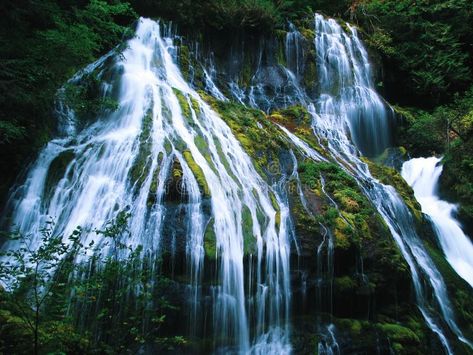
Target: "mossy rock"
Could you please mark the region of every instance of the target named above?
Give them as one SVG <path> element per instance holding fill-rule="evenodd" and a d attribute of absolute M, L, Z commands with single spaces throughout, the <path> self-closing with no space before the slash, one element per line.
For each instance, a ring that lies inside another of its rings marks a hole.
<path fill-rule="evenodd" d="M 227 124 L 246 152 L 251 158 L 258 173 L 263 177 L 270 173 L 268 168 L 270 165 L 279 164 L 278 152 L 288 147 L 287 141 L 277 127 L 270 122 L 262 111 L 231 102 L 226 102 L 218 101 L 204 92 L 198 92 L 201 96 L 219 115 Z"/>
<path fill-rule="evenodd" d="M 215 233 L 214 228 L 214 222 L 213 218 L 212 218 L 207 225 L 204 236 L 204 249 L 206 257 L 210 259 L 216 259 L 217 257 L 217 242 Z"/>
<path fill-rule="evenodd" d="M 151 134 L 153 127 L 153 113 L 152 109 L 148 109 L 145 115 L 142 120 L 142 124 L 141 131 L 138 141 L 138 153 L 133 161 L 132 166 L 129 173 L 129 177 L 132 183 L 137 187 L 137 192 L 145 180 L 150 168 L 151 164 L 150 157 L 151 159 L 151 151 L 152 147 Z"/>
<path fill-rule="evenodd" d="M 175 157 L 165 183 L 166 189 L 166 193 L 163 199 L 167 202 L 180 202 L 182 197 L 182 193 L 184 190 L 182 187 L 183 179 L 182 181 L 183 174 L 183 170 L 179 160 Z"/>
<path fill-rule="evenodd" d="M 353 238 L 352 228 L 346 221 L 346 220 L 338 216 L 335 220 L 334 232 L 335 242 L 335 247 L 341 249 L 345 249 L 345 250 L 349 249 L 354 241 Z"/>
<path fill-rule="evenodd" d="M 444 279 L 450 298 L 452 305 L 454 308 L 457 322 L 467 339 L 473 339 L 473 304 L 471 301 L 473 298 L 473 291 L 470 285 L 458 275 L 445 258 L 445 257 L 435 244 L 424 238 L 424 244 L 429 255 Z"/>
<path fill-rule="evenodd" d="M 410 210 L 416 221 L 416 222 L 421 223 L 423 219 L 423 216 L 421 210 L 421 206 L 415 198 L 414 193 L 412 189 L 402 177 L 399 172 L 392 168 L 380 165 L 375 163 L 363 157 L 363 161 L 367 164 L 372 175 L 382 183 L 386 185 L 390 185 L 394 187 Z"/>
<path fill-rule="evenodd" d="M 191 65 L 191 62 L 189 49 L 186 45 L 182 44 L 178 47 L 179 53 L 179 61 L 181 72 L 184 78 L 184 79 L 189 80 L 189 73 Z"/>
<path fill-rule="evenodd" d="M 183 115 L 186 119 L 189 124 L 193 126 L 194 125 L 190 108 L 187 98 L 181 91 L 176 88 L 172 89 L 178 100 L 179 104 L 181 108 L 181 111 Z"/>
<path fill-rule="evenodd" d="M 322 234 L 320 230 L 320 224 L 317 219 L 306 211 L 301 202 L 298 195 L 296 195 L 291 198 L 291 213 L 294 223 L 296 234 L 302 249 L 302 255 L 312 256 L 322 238 Z M 314 204 L 310 198 L 309 205 Z M 314 206 L 309 206 L 315 210 Z"/>
<path fill-rule="evenodd" d="M 315 87 L 317 80 L 317 67 L 315 59 L 315 52 L 311 51 L 309 51 L 307 57 L 304 74 L 303 81 L 304 86 L 309 90 L 313 89 Z"/>
<path fill-rule="evenodd" d="M 253 222 L 250 210 L 247 206 L 244 206 L 242 212 L 242 229 L 244 245 L 244 254 L 247 255 L 256 253 L 256 239 L 253 233 Z"/>
<path fill-rule="evenodd" d="M 75 157 L 75 153 L 71 148 L 60 153 L 51 163 L 48 169 L 48 173 L 44 187 L 44 201 L 49 201 L 56 187 L 59 182 L 64 176 L 69 165 Z"/>
<path fill-rule="evenodd" d="M 311 42 L 315 40 L 315 32 L 313 29 L 305 28 L 301 28 L 300 31 L 301 35 L 307 40 Z"/>
<path fill-rule="evenodd" d="M 195 161 L 193 157 L 191 152 L 188 150 L 183 151 L 183 156 L 197 181 L 199 185 L 201 191 L 204 195 L 208 197 L 211 193 L 204 174 L 201 168 Z"/>
<path fill-rule="evenodd" d="M 403 162 L 407 160 L 407 150 L 402 146 L 400 147 L 390 147 L 385 149 L 382 154 L 372 159 L 375 163 L 382 166 L 386 166 L 400 170 L 402 166 Z"/>
<path fill-rule="evenodd" d="M 274 111 L 269 115 L 267 116 L 268 120 L 277 124 L 283 126 L 307 144 L 321 155 L 329 158 L 327 151 L 320 144 L 319 140 L 314 134 L 312 126 L 312 117 L 305 107 L 299 105 L 295 105 L 284 109 Z"/>
<path fill-rule="evenodd" d="M 347 275 L 343 276 L 334 278 L 334 284 L 335 292 L 344 293 L 354 293 L 357 286 L 357 282 L 353 279 L 354 278 Z"/>
<path fill-rule="evenodd" d="M 414 331 L 406 327 L 397 324 L 389 323 L 384 324 L 380 324 L 380 328 L 383 332 L 390 340 L 392 348 L 396 354 L 419 354 L 417 348 L 421 343 L 419 338 Z"/>
<path fill-rule="evenodd" d="M 285 118 L 286 122 L 290 121 L 298 125 L 303 124 L 310 124 L 311 120 L 310 114 L 304 106 L 300 105 L 294 105 L 280 110 L 274 111 L 273 115 L 275 114 Z"/>

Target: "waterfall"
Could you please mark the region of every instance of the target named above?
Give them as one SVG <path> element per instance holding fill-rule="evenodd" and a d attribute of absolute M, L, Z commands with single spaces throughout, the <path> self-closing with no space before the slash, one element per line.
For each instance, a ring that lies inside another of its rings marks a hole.
<path fill-rule="evenodd" d="M 331 119 L 325 124 L 336 125 L 341 129 L 345 126 L 349 129 L 350 135 L 358 149 L 366 156 L 373 156 L 379 154 L 390 145 L 389 110 L 374 89 L 371 68 L 367 53 L 358 36 L 356 29 L 347 24 L 350 33 L 345 33 L 339 24 L 333 19 L 326 19 L 318 13 L 315 17 L 315 32 L 316 62 L 318 70 L 319 98 L 317 105 L 317 112 L 325 116 L 325 119 Z"/>
<path fill-rule="evenodd" d="M 441 158 L 433 157 L 428 158 L 418 158 L 412 159 L 404 163 L 402 169 L 402 175 L 407 182 L 412 186 L 416 198 L 421 205 L 422 211 L 428 215 L 432 221 L 441 247 L 445 255 L 447 260 L 456 272 L 473 287 L 473 245 L 469 237 L 465 235 L 459 223 L 454 216 L 457 206 L 440 199 L 437 194 L 439 179 L 442 172 Z"/>
<path fill-rule="evenodd" d="M 186 200 L 186 251 L 191 282 L 192 323 L 197 321 L 200 301 L 200 282 L 204 266 L 204 234 L 214 235 L 218 268 L 212 303 L 213 323 L 216 352 L 290 353 L 288 320 L 290 296 L 289 283 L 289 247 L 288 208 L 286 200 L 276 188 L 267 184 L 257 173 L 250 159 L 225 123 L 184 80 L 176 64 L 173 38 L 161 35 L 160 25 L 152 20 L 141 18 L 138 23 L 135 36 L 127 42 L 127 48 L 119 55 L 110 54 L 96 63 L 94 68 L 103 82 L 105 93 L 114 93 L 119 104 L 118 111 L 103 114 L 88 126 L 64 138 L 53 139 L 43 150 L 29 173 L 25 183 L 13 194 L 9 202 L 12 218 L 12 228 L 24 234 L 36 235 L 49 215 L 56 221 L 55 232 L 67 236 L 79 224 L 86 232 L 83 243 L 94 240 L 97 246 L 104 242 L 93 230 L 101 228 L 121 210 L 126 209 L 131 213 L 130 228 L 133 246 L 142 245 L 146 254 L 158 258 L 164 243 L 163 223 L 167 217 L 165 198 L 170 188 L 177 189 Z M 256 286 L 253 294 L 245 295 L 244 276 L 244 246 L 246 238 L 253 238 L 256 246 Z M 166 186 L 175 166 L 180 166 L 183 175 L 176 186 Z M 251 235 L 243 235 L 243 217 L 251 227 Z M 203 201 L 210 201 L 211 213 L 208 217 L 203 210 Z M 256 331 L 250 335 L 250 324 L 256 313 Z M 247 300 L 255 297 L 250 315 Z M 281 213 L 280 221 L 276 223 L 276 207 Z M 10 242 L 5 248 L 15 248 L 15 242 Z M 269 194 L 275 194 L 275 207 Z"/>
<path fill-rule="evenodd" d="M 425 248 L 414 227 L 414 218 L 400 196 L 392 186 L 384 185 L 372 177 L 366 164 L 360 158 L 360 152 L 369 156 L 379 154 L 390 145 L 389 131 L 391 110 L 382 100 L 373 87 L 371 67 L 367 54 L 355 28 L 347 24 L 348 33 L 333 19 L 327 19 L 316 13 L 315 18 L 315 36 L 314 43 L 316 54 L 318 95 L 315 101 L 307 103 L 307 95 L 298 96 L 300 104 L 306 104 L 313 119 L 312 124 L 313 132 L 318 140 L 325 139 L 330 154 L 338 163 L 341 168 L 356 179 L 360 187 L 382 216 L 410 269 L 418 306 L 428 326 L 438 337 L 446 352 L 452 354 L 453 350 L 445 331 L 453 332 L 461 342 L 473 347 L 470 341 L 465 338 L 457 325 L 444 280 Z M 286 129 L 281 127 L 291 141 L 304 155 L 317 161 L 321 160 L 320 154 Z M 291 43 L 296 36 L 290 32 L 286 43 Z M 435 298 L 434 304 L 427 301 L 431 291 Z M 298 86 L 296 92 L 303 92 L 302 88 Z"/>
<path fill-rule="evenodd" d="M 378 152 L 389 143 L 388 135 L 387 112 L 381 100 L 372 87 L 370 79 L 371 74 L 368 58 L 355 28 L 347 25 L 351 36 L 345 33 L 335 20 L 316 15 L 315 20 L 317 61 L 319 72 L 320 99 L 312 109 L 314 134 L 327 139 L 330 152 L 341 163 L 341 167 L 356 178 L 367 196 L 377 208 L 386 223 L 410 268 L 416 293 L 419 308 L 429 327 L 437 334 L 447 353 L 453 353 L 442 326 L 427 301 L 427 292 L 433 292 L 444 322 L 459 340 L 471 346 L 470 342 L 466 340 L 456 323 L 443 278 L 428 254 L 414 228 L 414 219 L 406 206 L 394 188 L 382 184 L 371 176 L 366 164 L 359 159 L 358 149 L 367 154 Z M 424 278 L 431 287 L 425 290 Z M 353 146 L 350 136 L 357 147 Z"/>
<path fill-rule="evenodd" d="M 139 18 L 134 38 L 129 39 L 123 52 L 112 51 L 74 76 L 67 84 L 78 85 L 92 73 L 102 82 L 101 95 L 118 101 L 118 110 L 102 110 L 95 118 L 82 121 L 61 97 L 57 106 L 60 134 L 43 148 L 29 170 L 25 181 L 11 193 L 6 209 L 10 230 L 37 237 L 29 248 L 39 248 L 40 230 L 48 219 L 54 218 L 54 233 L 67 236 L 78 226 L 82 227 L 84 245 L 94 242 L 102 257 L 112 252 L 98 231 L 122 211 L 130 212 L 130 239 L 123 242 L 134 248 L 143 247 L 143 267 L 156 264 L 170 251 L 173 257 L 181 252 L 185 256 L 187 321 L 190 337 L 211 339 L 207 349 L 219 354 L 291 354 L 295 343 L 291 343 L 291 309 L 293 305 L 291 284 L 290 255 L 301 250 L 291 213 L 291 198 L 300 198 L 302 209 L 311 214 L 298 174 L 298 157 L 320 163 L 335 163 L 356 181 L 361 191 L 371 202 L 386 224 L 409 267 L 418 307 L 428 327 L 436 334 L 446 353 L 453 354 L 452 334 L 471 347 L 457 324 L 445 283 L 416 231 L 414 216 L 394 188 L 383 184 L 372 176 L 361 155 L 372 157 L 381 154 L 391 143 L 390 131 L 392 111 L 375 90 L 372 68 L 366 51 L 355 28 L 347 24 L 345 30 L 334 20 L 315 14 L 313 44 L 316 78 L 313 89 L 304 87 L 307 39 L 291 23 L 283 44 L 287 65 L 276 63 L 260 49 L 254 73 L 245 88 L 232 76 L 224 87 L 219 87 L 218 65 L 212 55 L 202 67 L 202 87 L 221 104 L 239 104 L 266 112 L 301 104 L 309 113 L 307 134 L 313 134 L 321 149 L 312 145 L 281 124 L 271 126 L 289 147 L 282 154 L 285 167 L 271 178 L 262 173 L 232 131 L 233 126 L 216 112 L 217 105 L 209 104 L 191 83 L 186 82 L 177 64 L 176 38 L 167 27 L 149 19 Z M 319 222 L 323 239 L 313 247 L 316 280 L 303 280 L 316 285 L 316 313 L 329 313 L 330 319 L 317 319 L 318 339 L 312 350 L 322 354 L 343 353 L 343 333 L 332 315 L 335 242 L 329 227 Z M 441 167 L 434 165 L 428 170 L 417 172 L 421 162 L 404 165 L 406 179 L 417 189 L 416 182 L 428 178 L 431 189 L 424 194 L 422 183 L 415 195 L 421 203 L 423 198 L 431 199 L 425 210 L 436 224 L 440 242 L 449 261 L 465 279 L 472 276 L 457 253 L 449 234 L 462 232 L 451 214 L 454 207 L 439 200 L 434 193 Z M 324 177 L 320 176 L 321 197 L 344 217 L 336 202 L 325 189 Z M 447 215 L 435 210 L 433 201 L 449 208 Z M 2 248 L 19 248 L 19 241 L 9 241 Z M 87 263 L 90 253 L 77 257 L 76 263 Z M 296 182 L 294 193 L 287 192 L 290 182 Z M 369 281 L 361 269 L 363 283 Z"/>

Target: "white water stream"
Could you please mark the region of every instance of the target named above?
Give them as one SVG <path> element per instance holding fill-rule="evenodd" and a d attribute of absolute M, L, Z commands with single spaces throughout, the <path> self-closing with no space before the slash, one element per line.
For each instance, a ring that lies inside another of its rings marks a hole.
<path fill-rule="evenodd" d="M 473 287 L 473 245 L 469 237 L 465 235 L 459 223 L 454 216 L 457 206 L 440 199 L 438 195 L 438 189 L 439 179 L 442 172 L 441 158 L 433 157 L 428 158 L 418 158 L 412 159 L 404 163 L 402 169 L 402 175 L 407 182 L 412 186 L 416 198 L 421 205 L 423 212 L 430 216 L 434 226 L 439 241 L 447 260 L 451 265 L 455 271 Z"/>

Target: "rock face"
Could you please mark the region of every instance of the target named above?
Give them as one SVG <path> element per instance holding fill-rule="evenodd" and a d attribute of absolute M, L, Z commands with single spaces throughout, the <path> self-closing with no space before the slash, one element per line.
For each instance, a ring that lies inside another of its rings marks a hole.
<path fill-rule="evenodd" d="M 261 38 L 250 44 L 235 43 L 230 49 L 198 52 L 181 37 L 164 37 L 157 22 L 141 18 L 137 31 L 125 52 L 111 63 L 99 62 L 90 69 L 104 81 L 104 94 L 115 92 L 121 105 L 69 138 L 54 139 L 43 151 L 23 187 L 12 197 L 9 209 L 14 221 L 25 233 L 37 230 L 45 215 L 55 213 L 58 231 L 67 234 L 73 225 L 84 223 L 89 229 L 98 228 L 125 206 L 130 213 L 131 246 L 143 248 L 143 267 L 152 269 L 151 279 L 163 275 L 171 280 L 171 286 L 161 293 L 179 305 L 166 329 L 167 336 L 185 334 L 191 340 L 183 349 L 196 352 L 311 353 L 395 353 L 418 354 L 468 350 L 461 337 L 472 338 L 473 308 L 467 301 L 471 290 L 462 284 L 439 253 L 426 220 L 410 188 L 396 170 L 361 157 L 379 155 L 390 143 L 390 110 L 374 90 L 368 56 L 354 27 L 318 16 L 273 38 Z M 140 287 L 125 298 L 128 303 L 139 302 Z M 117 78 L 107 79 L 108 65 L 116 66 Z M 103 242 L 90 232 L 85 241 Z M 444 289 L 449 291 L 444 300 L 435 297 Z M 148 300 L 154 311 L 160 303 Z M 150 344 L 146 351 L 155 351 L 157 345 Z"/>

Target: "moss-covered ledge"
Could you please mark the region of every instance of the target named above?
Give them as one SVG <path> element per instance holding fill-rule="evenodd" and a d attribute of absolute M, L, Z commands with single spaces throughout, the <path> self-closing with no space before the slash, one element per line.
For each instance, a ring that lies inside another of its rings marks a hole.
<path fill-rule="evenodd" d="M 408 184 L 402 177 L 398 171 L 391 167 L 383 166 L 372 161 L 366 158 L 361 159 L 367 164 L 372 175 L 374 177 L 384 184 L 393 186 L 399 194 L 413 215 L 417 223 L 422 223 L 424 218 L 421 211 L 421 207 L 417 200 L 415 199 L 414 192 Z"/>

